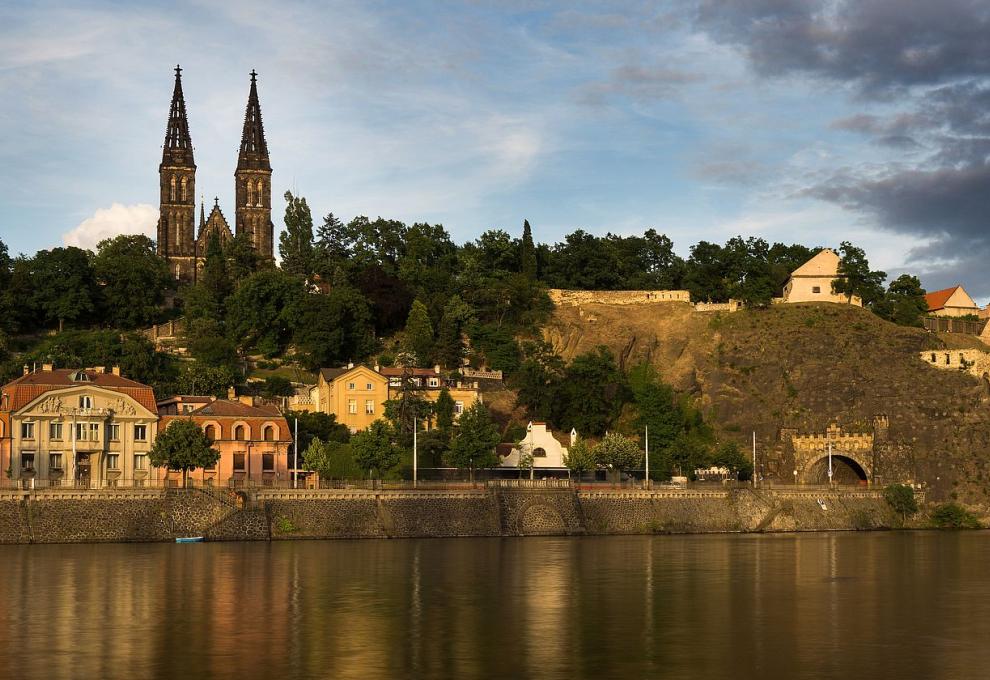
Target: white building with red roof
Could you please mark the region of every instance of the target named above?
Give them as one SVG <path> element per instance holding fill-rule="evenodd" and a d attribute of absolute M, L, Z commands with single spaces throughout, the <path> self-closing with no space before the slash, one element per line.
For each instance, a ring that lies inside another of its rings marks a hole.
<path fill-rule="evenodd" d="M 929 314 L 935 316 L 957 317 L 971 315 L 979 316 L 980 308 L 960 284 L 952 287 L 927 293 L 925 297 Z"/>
<path fill-rule="evenodd" d="M 4 469 L 4 483 L 28 488 L 51 486 L 77 486 L 97 488 L 121 484 L 138 485 L 155 480 L 158 472 L 150 467 L 148 454 L 157 433 L 158 413 L 152 388 L 122 376 L 118 368 L 56 369 L 46 363 L 41 370 L 30 371 L 26 366 L 23 375 L 0 388 L 0 465 Z"/>

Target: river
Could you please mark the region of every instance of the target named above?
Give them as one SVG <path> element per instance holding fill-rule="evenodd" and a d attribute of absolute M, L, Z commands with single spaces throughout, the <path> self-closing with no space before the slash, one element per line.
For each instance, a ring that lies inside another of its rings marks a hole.
<path fill-rule="evenodd" d="M 986 678 L 990 653 L 990 532 L 890 532 L 864 533 L 567 538 L 387 540 L 252 543 L 0 546 L 0 678 L 53 678 L 579 678 Z"/>

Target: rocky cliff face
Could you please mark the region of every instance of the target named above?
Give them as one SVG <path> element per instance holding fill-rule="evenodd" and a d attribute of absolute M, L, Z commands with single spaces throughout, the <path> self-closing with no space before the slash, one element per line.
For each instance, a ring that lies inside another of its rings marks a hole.
<path fill-rule="evenodd" d="M 816 304 L 779 305 L 760 310 L 745 310 L 732 314 L 702 314 L 681 303 L 652 303 L 634 307 L 591 304 L 557 309 L 543 334 L 566 359 L 602 344 L 608 346 L 626 368 L 640 361 L 652 362 L 676 389 L 695 395 L 711 414 L 722 434 L 748 446 L 751 431 L 757 432 L 758 448 L 769 456 L 782 454 L 781 432 L 820 433 L 833 421 L 849 432 L 873 432 L 875 415 L 886 415 L 889 426 L 878 436 L 873 467 L 882 481 L 909 480 L 927 483 L 932 500 L 956 496 L 967 502 L 987 508 L 990 477 L 990 381 L 959 371 L 939 370 L 918 358 L 924 350 L 969 347 L 985 348 L 975 337 L 935 335 L 885 322 L 866 310 L 842 305 Z"/>

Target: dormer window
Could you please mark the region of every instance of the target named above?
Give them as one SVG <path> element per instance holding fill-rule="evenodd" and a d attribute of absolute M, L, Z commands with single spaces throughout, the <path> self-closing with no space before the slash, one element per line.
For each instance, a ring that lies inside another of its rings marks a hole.
<path fill-rule="evenodd" d="M 87 373 L 83 371 L 78 371 L 70 375 L 70 377 L 73 382 L 90 382 L 91 380 Z"/>

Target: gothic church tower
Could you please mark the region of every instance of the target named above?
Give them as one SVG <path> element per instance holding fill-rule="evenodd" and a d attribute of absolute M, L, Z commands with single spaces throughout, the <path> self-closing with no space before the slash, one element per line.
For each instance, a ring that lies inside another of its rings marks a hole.
<path fill-rule="evenodd" d="M 175 83 L 163 149 L 162 161 L 159 167 L 160 181 L 160 214 L 157 231 L 157 253 L 166 259 L 171 273 L 180 281 L 188 282 L 193 280 L 196 268 L 195 235 L 195 164 L 181 82 L 181 67 L 175 66 Z"/>
<path fill-rule="evenodd" d="M 236 198 L 235 227 L 237 235 L 245 234 L 260 256 L 268 260 L 274 260 L 273 238 L 274 226 L 271 220 L 271 168 L 268 149 L 265 138 L 256 83 L 256 72 L 252 70 L 250 89 L 235 176 L 235 194 Z"/>

